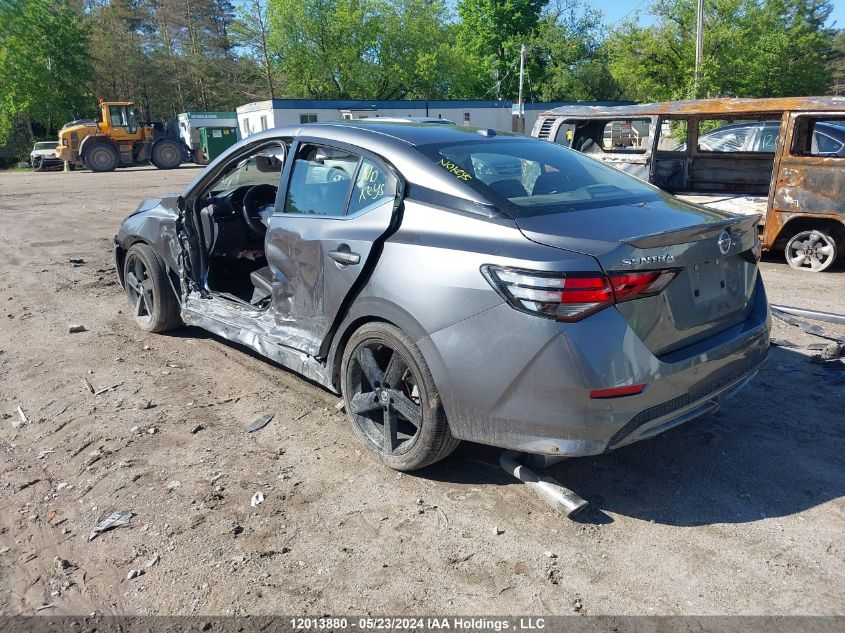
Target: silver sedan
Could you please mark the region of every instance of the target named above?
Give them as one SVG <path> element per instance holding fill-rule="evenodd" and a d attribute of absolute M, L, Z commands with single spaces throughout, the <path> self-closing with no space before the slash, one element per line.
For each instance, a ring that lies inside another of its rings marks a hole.
<path fill-rule="evenodd" d="M 243 140 L 203 170 L 181 195 L 146 201 L 121 226 L 114 240 L 117 269 L 138 326 L 154 333 L 192 324 L 246 346 L 343 396 L 349 420 L 364 445 L 383 463 L 398 470 L 416 470 L 447 456 L 461 439 L 544 455 L 580 456 L 598 454 L 658 433 L 712 411 L 750 379 L 767 356 L 770 324 L 767 300 L 757 266 L 760 250 L 755 218 L 738 217 L 686 204 L 651 186 L 564 147 L 518 135 L 444 125 L 354 121 L 272 129 Z"/>

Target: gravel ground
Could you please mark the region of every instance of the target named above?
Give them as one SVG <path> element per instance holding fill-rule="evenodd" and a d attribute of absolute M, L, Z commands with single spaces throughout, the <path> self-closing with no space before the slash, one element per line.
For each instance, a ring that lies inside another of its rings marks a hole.
<path fill-rule="evenodd" d="M 592 503 L 576 521 L 561 518 L 497 467 L 497 451 L 466 443 L 445 462 L 410 476 L 384 469 L 363 454 L 333 395 L 239 347 L 189 327 L 166 336 L 145 334 L 133 325 L 112 268 L 111 239 L 121 219 L 144 198 L 181 189 L 198 171 L 137 168 L 110 173 L 0 173 L 0 518 L 0 613 L 26 614 L 48 604 L 50 614 L 324 614 L 478 614 L 844 614 L 845 597 L 843 532 L 845 475 L 845 387 L 826 384 L 835 371 L 810 361 L 813 350 L 775 348 L 756 380 L 718 413 L 608 455 L 559 463 L 550 472 Z M 761 265 L 772 302 L 845 312 L 845 268 L 817 275 L 793 272 L 774 255 Z M 132 511 L 131 524 L 87 540 L 99 517 L 115 510 Z M 773 336 L 800 345 L 822 341 L 777 321 Z M 265 429 L 248 435 L 243 428 L 266 411 L 276 415 Z M 261 490 L 265 503 L 250 508 L 250 498 Z M 84 324 L 86 332 L 69 334 L 69 324 Z"/>

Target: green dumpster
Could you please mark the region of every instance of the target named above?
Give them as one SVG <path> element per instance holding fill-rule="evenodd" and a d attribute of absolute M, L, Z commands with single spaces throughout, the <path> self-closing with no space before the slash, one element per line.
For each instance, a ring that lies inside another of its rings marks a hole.
<path fill-rule="evenodd" d="M 203 127 L 199 128 L 200 140 L 201 158 L 205 164 L 209 163 L 216 158 L 237 141 L 237 127 Z"/>

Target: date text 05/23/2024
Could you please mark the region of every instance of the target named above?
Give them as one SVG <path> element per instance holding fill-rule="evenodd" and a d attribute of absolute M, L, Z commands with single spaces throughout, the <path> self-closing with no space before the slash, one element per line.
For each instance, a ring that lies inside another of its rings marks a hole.
<path fill-rule="evenodd" d="M 296 631 L 335 631 L 344 630 L 379 631 L 434 631 L 451 630 L 467 633 L 480 633 L 508 631 L 528 631 L 545 629 L 545 619 L 534 617 L 504 618 L 470 617 L 445 617 L 427 616 L 425 617 L 362 617 L 358 618 L 338 617 L 296 617 L 290 619 L 290 625 Z"/>

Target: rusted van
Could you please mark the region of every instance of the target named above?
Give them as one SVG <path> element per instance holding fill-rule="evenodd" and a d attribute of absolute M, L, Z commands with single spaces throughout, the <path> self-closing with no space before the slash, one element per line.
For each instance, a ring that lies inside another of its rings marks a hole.
<path fill-rule="evenodd" d="M 687 201 L 736 214 L 761 214 L 759 229 L 763 249 L 783 251 L 790 267 L 815 272 L 827 269 L 845 252 L 845 97 L 800 97 L 769 99 L 710 99 L 621 106 L 564 106 L 540 114 L 531 135 L 574 148 L 655 185 Z"/>

